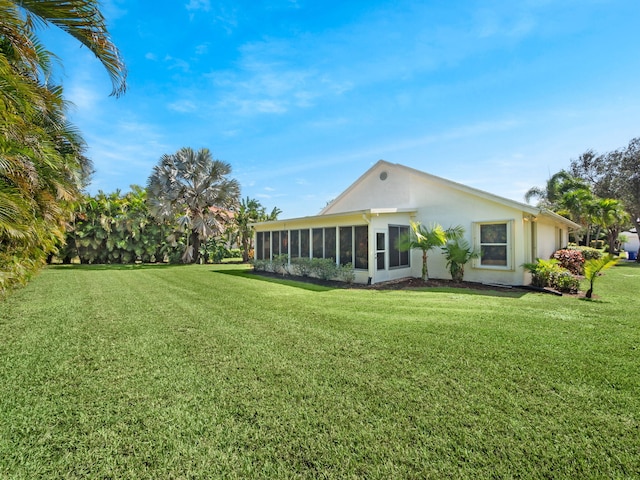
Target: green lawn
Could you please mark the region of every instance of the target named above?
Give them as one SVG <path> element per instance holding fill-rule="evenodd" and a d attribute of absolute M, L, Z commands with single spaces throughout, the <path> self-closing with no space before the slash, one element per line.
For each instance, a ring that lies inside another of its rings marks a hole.
<path fill-rule="evenodd" d="M 51 267 L 0 305 L 0 478 L 420 478 L 638 478 L 640 474 L 640 326 L 638 320 L 640 265 L 628 264 L 609 269 L 595 284 L 595 301 L 533 293 L 506 293 L 445 289 L 394 291 L 322 288 L 288 281 L 271 281 L 250 275 L 243 265 L 99 267 Z"/>

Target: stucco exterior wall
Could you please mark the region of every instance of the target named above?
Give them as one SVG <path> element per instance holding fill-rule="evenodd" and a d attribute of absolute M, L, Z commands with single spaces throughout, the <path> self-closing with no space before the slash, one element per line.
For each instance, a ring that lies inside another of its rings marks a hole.
<path fill-rule="evenodd" d="M 383 249 L 387 256 L 390 249 L 388 230 L 390 225 L 409 226 L 412 221 L 426 225 L 439 224 L 446 228 L 461 225 L 465 231 L 464 237 L 476 250 L 480 250 L 481 225 L 485 233 L 495 227 L 507 232 L 507 242 L 502 242 L 498 248 L 485 240 L 484 260 L 471 261 L 465 268 L 465 280 L 477 282 L 516 285 L 528 284 L 531 278 L 522 265 L 538 258 L 548 258 L 557 248 L 566 245 L 568 226 L 565 220 L 548 213 L 538 215 L 537 209 L 399 165 L 380 161 L 323 210 L 318 216 L 272 222 L 256 226 L 257 231 L 329 227 L 347 225 L 369 225 L 368 272 L 357 271 L 357 281 L 363 283 L 370 279 L 374 282 L 421 276 L 422 251 L 415 249 L 410 252 L 410 267 L 378 268 L 376 261 L 376 235 L 385 233 L 387 242 Z M 436 248 L 428 253 L 428 271 L 431 278 L 449 279 L 450 275 L 442 249 Z M 491 253 L 500 248 L 499 257 L 491 257 L 487 252 Z"/>

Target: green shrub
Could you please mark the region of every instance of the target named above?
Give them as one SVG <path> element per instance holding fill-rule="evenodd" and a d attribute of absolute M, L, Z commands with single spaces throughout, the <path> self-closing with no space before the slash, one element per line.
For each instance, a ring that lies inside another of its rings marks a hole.
<path fill-rule="evenodd" d="M 553 275 L 552 280 L 552 287 L 561 292 L 570 293 L 578 293 L 580 285 L 580 280 L 569 272 L 565 271 Z"/>
<path fill-rule="evenodd" d="M 552 258 L 548 260 L 538 259 L 537 262 L 525 264 L 524 267 L 532 273 L 532 285 L 539 287 L 550 287 L 562 292 L 571 293 L 577 293 L 580 285 L 580 280 L 569 271 L 561 266 L 559 260 Z"/>
<path fill-rule="evenodd" d="M 603 254 L 600 250 L 591 247 L 581 246 L 569 246 L 568 249 L 571 250 L 577 250 L 581 252 L 583 257 L 585 261 L 594 259 L 598 259 L 602 258 Z"/>
<path fill-rule="evenodd" d="M 339 267 L 338 268 L 338 278 L 343 281 L 350 285 L 350 284 L 354 283 L 356 276 L 355 269 L 351 263 L 348 263 Z"/>
<path fill-rule="evenodd" d="M 313 258 L 311 262 L 312 273 L 317 277 L 323 280 L 330 280 L 336 277 L 338 273 L 338 267 L 333 259 L 329 259 Z"/>
<path fill-rule="evenodd" d="M 272 269 L 274 273 L 289 274 L 289 258 L 287 254 L 281 254 L 273 257 L 272 264 L 273 268 Z"/>
<path fill-rule="evenodd" d="M 269 260 L 259 259 L 261 260 L 255 259 L 257 260 L 253 260 L 252 264 L 255 271 L 267 271 L 267 264 L 270 263 Z"/>
<path fill-rule="evenodd" d="M 523 266 L 532 273 L 532 285 L 539 287 L 547 287 L 552 285 L 552 277 L 560 273 L 565 270 L 559 265 L 559 261 L 555 259 L 544 260 L 539 258 L 536 263 L 528 263 Z"/>
<path fill-rule="evenodd" d="M 312 263 L 310 258 L 295 258 L 291 260 L 292 271 L 294 275 L 302 276 L 303 277 L 307 277 L 311 275 L 312 271 Z"/>

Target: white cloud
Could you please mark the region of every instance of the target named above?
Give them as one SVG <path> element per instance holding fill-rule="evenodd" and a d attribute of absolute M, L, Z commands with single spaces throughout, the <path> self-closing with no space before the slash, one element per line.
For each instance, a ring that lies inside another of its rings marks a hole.
<path fill-rule="evenodd" d="M 182 113 L 188 113 L 193 112 L 197 110 L 197 106 L 192 102 L 188 100 L 180 100 L 175 102 L 168 104 L 168 108 L 171 110 Z"/>
<path fill-rule="evenodd" d="M 210 4 L 210 0 L 190 0 L 188 4 L 184 5 L 188 11 L 196 11 L 200 10 L 205 11 L 205 12 L 210 10 L 211 6 Z"/>
<path fill-rule="evenodd" d="M 145 58 L 148 60 L 155 61 L 157 60 L 157 56 L 153 53 L 151 52 L 149 52 L 145 54 Z"/>
<path fill-rule="evenodd" d="M 170 56 L 171 55 L 166 55 L 163 61 L 170 63 L 168 67 L 169 70 L 176 69 L 180 69 L 187 74 L 190 70 L 190 64 L 184 60 Z"/>
<path fill-rule="evenodd" d="M 208 42 L 203 44 L 198 45 L 195 47 L 195 51 L 196 55 L 203 55 L 208 53 L 209 49 L 209 44 Z"/>

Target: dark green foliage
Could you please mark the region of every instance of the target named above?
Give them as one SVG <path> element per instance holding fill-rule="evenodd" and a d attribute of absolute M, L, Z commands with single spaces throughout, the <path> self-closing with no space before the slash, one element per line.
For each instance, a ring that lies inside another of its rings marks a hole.
<path fill-rule="evenodd" d="M 569 270 L 563 268 L 559 260 L 553 258 L 548 260 L 539 259 L 534 263 L 530 263 L 524 264 L 524 267 L 532 273 L 532 285 L 543 288 L 550 287 L 562 292 L 571 293 L 577 293 L 580 286 L 580 280 L 572 274 Z"/>
<path fill-rule="evenodd" d="M 442 247 L 453 282 L 462 282 L 464 275 L 464 267 L 469 261 L 480 256 L 479 252 L 475 251 L 467 241 L 459 237 L 454 237 L 452 240 L 448 241 L 446 245 Z M 463 234 L 462 226 L 461 228 L 460 226 L 459 235 Z"/>
<path fill-rule="evenodd" d="M 618 259 L 611 255 L 607 255 L 601 258 L 588 260 L 585 264 L 584 271 L 585 269 L 585 277 L 589 282 L 589 288 L 586 293 L 586 298 L 592 298 L 593 289 L 595 280 L 601 273 L 601 272 L 610 268 L 617 264 Z"/>
<path fill-rule="evenodd" d="M 175 260 L 177 253 L 182 251 L 180 241 L 169 242 L 168 238 L 173 229 L 170 224 L 160 223 L 150 214 L 147 206 L 145 190 L 137 186 L 132 186 L 132 191 L 123 195 L 119 191 L 109 194 L 99 192 L 95 197 L 85 196 L 79 206 L 66 238 L 66 245 L 61 249 L 60 258 L 66 264 L 77 258 L 81 263 L 94 264 L 149 262 L 159 262 Z"/>
<path fill-rule="evenodd" d="M 571 250 L 575 250 L 580 252 L 585 261 L 592 259 L 600 259 L 603 255 L 602 251 L 592 247 L 582 246 L 569 246 L 568 249 Z"/>

